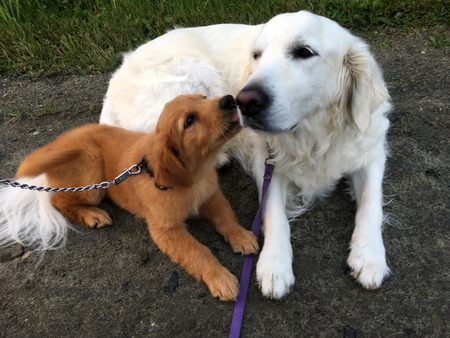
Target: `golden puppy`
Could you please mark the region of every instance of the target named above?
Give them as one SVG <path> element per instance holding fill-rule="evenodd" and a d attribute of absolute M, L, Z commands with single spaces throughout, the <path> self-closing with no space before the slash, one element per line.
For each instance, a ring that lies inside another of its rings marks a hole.
<path fill-rule="evenodd" d="M 194 277 L 206 283 L 212 295 L 223 300 L 235 300 L 238 293 L 238 282 L 235 276 L 222 266 L 208 248 L 197 241 L 185 228 L 184 221 L 188 216 L 197 213 L 206 218 L 231 246 L 234 252 L 255 253 L 258 249 L 257 240 L 253 233 L 240 226 L 229 203 L 220 190 L 215 169 L 218 152 L 223 144 L 240 130 L 235 102 L 232 96 L 208 100 L 200 95 L 187 95 L 178 97 L 166 104 L 155 131 L 149 134 L 144 134 L 104 125 L 87 125 L 65 133 L 49 144 L 35 151 L 24 160 L 18 169 L 16 177 L 25 179 L 44 176 L 51 187 L 75 187 L 110 180 L 134 164 L 142 163 L 142 173 L 130 177 L 123 182 L 108 189 L 69 193 L 59 192 L 54 193 L 32 192 L 47 196 L 51 201 L 45 208 L 54 208 L 71 222 L 88 227 L 99 227 L 113 223 L 108 213 L 97 206 L 106 195 L 124 209 L 146 219 L 151 237 L 159 248 Z M 43 229 L 45 221 L 36 220 L 33 230 L 18 229 L 7 207 L 0 211 L 0 244 L 15 240 L 24 243 L 39 243 L 38 234 L 43 232 L 48 238 L 48 231 Z M 0 200 L 11 199 L 12 188 L 2 189 Z"/>

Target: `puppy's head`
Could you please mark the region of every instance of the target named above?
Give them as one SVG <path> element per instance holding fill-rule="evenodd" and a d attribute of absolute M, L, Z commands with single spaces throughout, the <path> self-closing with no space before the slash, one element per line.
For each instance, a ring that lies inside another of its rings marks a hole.
<path fill-rule="evenodd" d="M 169 187 L 180 186 L 191 186 L 197 174 L 205 164 L 215 164 L 217 154 L 224 143 L 235 135 L 240 129 L 239 117 L 234 99 L 231 95 L 225 96 L 220 98 L 208 99 L 201 95 L 181 95 L 166 104 L 156 127 L 156 143 L 151 145 L 153 157 L 152 165 L 156 182 L 160 185 Z"/>

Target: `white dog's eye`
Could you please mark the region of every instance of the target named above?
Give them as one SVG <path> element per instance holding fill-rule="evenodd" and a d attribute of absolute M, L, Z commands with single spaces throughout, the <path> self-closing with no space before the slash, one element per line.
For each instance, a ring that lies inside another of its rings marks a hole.
<path fill-rule="evenodd" d="M 195 122 L 196 118 L 197 117 L 193 114 L 189 114 L 185 119 L 184 123 L 184 127 L 185 129 L 189 127 Z"/>
<path fill-rule="evenodd" d="M 290 53 L 294 59 L 306 59 L 316 55 L 316 54 L 311 48 L 304 46 L 300 46 L 292 49 L 292 50 Z"/>
<path fill-rule="evenodd" d="M 261 51 L 254 51 L 252 54 L 253 59 L 256 60 L 257 60 L 261 57 L 262 53 Z"/>

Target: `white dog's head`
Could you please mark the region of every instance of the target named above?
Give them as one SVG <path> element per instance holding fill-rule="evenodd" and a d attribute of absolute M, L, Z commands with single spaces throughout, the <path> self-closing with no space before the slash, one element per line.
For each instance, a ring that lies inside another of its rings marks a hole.
<path fill-rule="evenodd" d="M 318 111 L 335 107 L 339 114 L 348 114 L 349 120 L 353 120 L 357 127 L 364 133 L 369 126 L 370 115 L 381 103 L 389 98 L 379 67 L 364 42 L 331 20 L 305 11 L 289 13 L 276 16 L 263 26 L 253 46 L 253 58 L 250 77 L 244 87 L 237 96 L 237 102 L 240 108 L 244 125 L 257 129 L 272 132 L 281 132 L 295 129 L 303 118 Z"/>

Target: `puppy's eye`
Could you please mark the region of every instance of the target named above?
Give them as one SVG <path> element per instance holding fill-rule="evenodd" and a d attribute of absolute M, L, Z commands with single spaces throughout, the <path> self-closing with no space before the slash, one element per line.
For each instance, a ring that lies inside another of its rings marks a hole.
<path fill-rule="evenodd" d="M 300 46 L 302 47 L 295 47 L 291 52 L 292 57 L 295 59 L 307 59 L 316 55 L 316 54 L 311 48 L 304 46 Z"/>
<path fill-rule="evenodd" d="M 262 53 L 261 51 L 254 51 L 252 54 L 252 58 L 255 60 L 257 60 L 261 57 Z"/>
<path fill-rule="evenodd" d="M 184 128 L 188 128 L 195 122 L 196 118 L 197 117 L 193 114 L 188 115 L 185 119 L 184 124 Z"/>

